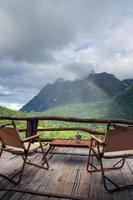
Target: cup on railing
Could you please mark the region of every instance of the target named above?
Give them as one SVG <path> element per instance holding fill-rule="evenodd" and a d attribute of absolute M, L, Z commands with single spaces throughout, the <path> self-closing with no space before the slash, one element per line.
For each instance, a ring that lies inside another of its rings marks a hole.
<path fill-rule="evenodd" d="M 78 131 L 75 137 L 76 141 L 76 143 L 80 143 L 81 139 L 81 136 L 79 132 Z"/>

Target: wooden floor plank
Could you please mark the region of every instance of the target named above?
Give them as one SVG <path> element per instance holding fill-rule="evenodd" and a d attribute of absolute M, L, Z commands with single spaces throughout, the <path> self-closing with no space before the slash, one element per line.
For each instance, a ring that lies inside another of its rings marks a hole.
<path fill-rule="evenodd" d="M 103 185 L 101 181 L 101 173 L 99 172 L 90 174 L 86 171 L 87 157 L 85 156 L 66 155 L 58 154 L 54 154 L 50 160 L 49 158 L 49 163 L 50 167 L 48 171 L 47 170 L 39 169 L 33 166 L 26 165 L 23 177 L 21 183 L 15 186 L 13 184 L 1 177 L 0 178 L 0 188 L 4 188 L 6 187 L 16 189 L 28 189 L 39 192 L 47 192 L 57 194 L 77 196 L 82 199 L 82 197 L 88 200 L 119 200 L 124 199 L 129 200 L 133 200 L 133 190 L 128 191 L 128 190 L 117 192 L 110 194 L 106 192 Z M 129 183 L 133 183 L 133 160 L 130 159 L 121 170 L 112 171 L 106 172 L 106 175 L 110 177 L 115 181 L 125 184 Z M 19 158 L 9 154 L 5 153 L 0 160 L 0 172 L 4 173 L 8 175 L 12 175 L 16 173 L 16 171 L 20 168 L 22 160 Z M 27 193 L 24 194 L 20 192 L 14 192 L 0 191 L 0 199 L 5 200 L 59 200 L 59 198 L 41 196 L 32 195 Z M 88 149 L 68 148 L 55 148 L 54 152 L 81 153 L 88 153 Z M 38 153 L 30 157 L 32 160 L 38 163 L 41 163 L 42 155 Z M 109 166 L 115 161 L 104 160 L 104 165 Z M 64 199 L 68 200 L 68 198 L 60 198 L 60 199 L 65 200 Z"/>

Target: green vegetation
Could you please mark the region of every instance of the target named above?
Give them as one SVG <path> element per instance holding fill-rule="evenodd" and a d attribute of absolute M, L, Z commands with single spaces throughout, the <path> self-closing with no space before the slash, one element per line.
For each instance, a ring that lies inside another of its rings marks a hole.
<path fill-rule="evenodd" d="M 58 107 L 53 109 L 49 109 L 48 111 L 38 113 L 34 112 L 29 113 L 25 113 L 17 111 L 14 111 L 6 108 L 0 107 L 0 110 L 1 116 L 20 116 L 24 117 L 33 116 L 42 116 L 51 115 L 66 116 L 81 117 L 96 118 L 104 117 L 105 114 L 107 109 L 105 108 L 108 106 L 109 102 L 106 102 L 106 107 L 104 102 L 99 102 L 99 104 L 94 103 L 92 102 L 91 104 L 85 103 L 87 104 L 71 104 L 63 106 Z M 40 121 L 39 124 L 39 128 L 43 127 L 52 127 L 50 128 L 59 127 L 78 126 L 88 127 L 92 127 L 95 129 L 99 130 L 103 130 L 104 127 L 102 126 L 92 124 L 78 123 L 59 122 L 57 121 Z M 77 131 L 60 131 L 50 132 L 46 131 L 48 132 L 40 132 L 40 136 L 42 137 L 49 138 L 75 138 Z M 26 126 L 26 122 L 21 121 L 17 121 L 15 122 L 18 128 L 25 128 Z M 84 138 L 89 138 L 89 134 L 84 132 L 80 132 L 83 139 Z M 0 124 L 5 123 L 9 123 L 9 121 L 5 120 L 1 120 Z M 21 133 L 21 137 L 23 138 L 25 137 L 25 133 Z M 102 115 L 101 117 L 100 113 L 101 111 Z"/>
<path fill-rule="evenodd" d="M 47 110 L 47 111 L 40 113 L 42 115 L 51 115 L 68 116 L 79 117 L 96 118 L 101 118 L 106 116 L 108 111 L 108 109 L 110 102 L 109 100 L 105 100 L 107 101 L 93 102 L 86 103 L 70 104 L 62 106 L 59 106 L 55 108 Z"/>
<path fill-rule="evenodd" d="M 9 109 L 5 107 L 0 106 L 0 116 L 13 116 L 18 114 L 16 113 L 18 113 L 20 112 Z"/>
<path fill-rule="evenodd" d="M 7 116 L 18 116 L 22 117 L 31 116 L 44 116 L 53 115 L 74 117 L 89 118 L 114 118 L 133 119 L 133 84 L 132 86 L 133 80 L 129 80 L 121 81 L 111 74 L 105 73 L 101 73 L 97 74 L 90 74 L 88 78 L 84 80 L 66 81 L 56 81 L 52 84 L 47 85 L 40 91 L 38 95 L 34 97 L 34 98 L 20 110 L 28 113 L 25 113 L 11 110 L 6 108 L 0 107 L 0 115 Z M 40 121 L 38 126 L 43 128 L 52 127 L 50 128 L 58 127 L 79 126 L 88 127 L 88 126 L 101 131 L 106 129 L 105 125 L 96 124 L 74 123 L 54 121 Z M 63 131 L 59 132 L 55 131 L 56 132 L 41 132 L 41 137 L 51 138 L 55 137 L 62 138 L 75 138 L 75 131 Z M 26 128 L 26 122 L 16 121 L 17 128 Z M 89 134 L 82 133 L 83 137 L 89 137 Z M 1 119 L 1 123 L 9 123 L 4 121 L 4 122 Z M 24 132 L 20 136 L 25 137 Z M 29 112 L 31 111 L 40 111 L 38 112 Z"/>
<path fill-rule="evenodd" d="M 127 109 L 128 105 L 123 103 L 126 101 L 122 101 L 121 95 L 122 96 L 123 96 L 128 99 L 126 99 L 130 104 L 130 106 L 132 102 L 130 98 L 129 99 L 126 93 L 126 97 L 125 97 L 125 93 L 120 93 L 117 99 L 112 98 L 96 102 L 91 101 L 87 103 L 79 103 L 64 105 L 53 108 L 43 112 L 35 112 L 25 113 L 17 111 L 13 111 L 13 110 L 2 107 L 0 107 L 0 115 L 7 116 L 20 116 L 24 117 L 33 116 L 48 116 L 53 115 L 74 117 L 89 118 L 119 118 L 132 119 L 133 114 L 131 113 L 133 109 Z M 40 121 L 39 124 L 39 128 L 43 127 L 44 128 L 50 127 L 48 128 L 60 127 L 77 126 L 88 127 L 101 131 L 106 130 L 106 125 L 94 124 L 77 123 L 73 123 L 54 121 Z M 51 132 L 53 131 L 49 132 L 42 132 L 40 133 L 41 137 L 50 138 L 75 138 L 76 131 L 59 131 Z M 25 128 L 26 126 L 26 122 L 19 121 L 15 121 L 18 128 Z M 82 138 L 88 138 L 89 136 L 87 133 L 81 132 Z M 3 122 L 1 119 L 1 123 L 8 123 L 10 122 L 4 120 Z M 25 137 L 25 133 L 20 133 L 23 138 Z"/>
<path fill-rule="evenodd" d="M 53 131 L 49 132 L 43 133 L 45 132 L 40 133 L 40 137 L 43 138 L 61 138 L 70 139 L 74 139 L 76 134 L 78 133 L 74 131 L 62 131 L 58 132 L 60 131 L 51 132 Z M 82 138 L 86 139 L 90 138 L 90 135 L 87 133 L 80 132 Z"/>
<path fill-rule="evenodd" d="M 58 80 L 51 84 L 45 85 L 43 89 L 21 109 L 21 111 L 28 112 L 36 111 L 37 112 L 43 112 L 37 114 L 41 115 L 50 115 L 73 116 L 77 117 L 100 118 L 119 118 L 132 119 L 133 117 L 133 80 L 129 79 L 122 81 L 117 78 L 112 74 L 107 73 L 103 72 L 104 73 L 96 73 L 98 74 L 93 73 L 89 75 L 86 79 L 80 79 L 72 81 Z M 34 114 L 33 112 L 29 114 Z"/>
<path fill-rule="evenodd" d="M 71 104 L 75 105 L 76 104 L 80 106 L 84 111 L 84 104 L 87 105 L 87 109 L 92 107 L 90 106 L 91 104 L 93 109 L 93 106 L 96 111 L 97 110 L 97 106 L 100 102 L 104 102 L 111 99 L 115 96 L 124 91 L 128 86 L 118 79 L 117 79 L 114 75 L 103 72 L 105 73 L 91 74 L 87 77 L 85 79 L 70 81 L 57 80 L 52 84 L 48 84 L 32 99 L 25 105 L 23 107 L 20 111 L 26 112 L 30 112 L 32 111 L 37 112 L 41 112 L 46 111 L 50 109 L 57 108 L 57 107 Z M 75 116 L 75 112 L 71 112 L 74 114 Z M 98 113 L 94 113 L 94 115 L 96 114 Z M 81 112 L 83 112 L 82 109 Z M 67 113 L 69 112 L 68 110 Z M 96 109 L 95 108 L 96 105 Z"/>

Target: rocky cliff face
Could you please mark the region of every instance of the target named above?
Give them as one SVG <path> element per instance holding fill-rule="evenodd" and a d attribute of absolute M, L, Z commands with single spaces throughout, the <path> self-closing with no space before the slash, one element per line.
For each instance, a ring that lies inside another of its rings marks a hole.
<path fill-rule="evenodd" d="M 46 110 L 50 108 L 52 108 L 63 105 L 78 103 L 94 102 L 104 101 L 105 99 L 112 98 L 118 95 L 122 92 L 126 90 L 129 86 L 115 77 L 114 75 L 106 73 L 101 73 L 97 74 L 91 74 L 84 80 L 78 80 L 70 81 L 58 80 L 52 84 L 47 85 L 41 90 L 37 96 L 36 96 L 25 105 L 20 111 L 29 112 L 33 111 L 37 112 L 41 112 Z"/>

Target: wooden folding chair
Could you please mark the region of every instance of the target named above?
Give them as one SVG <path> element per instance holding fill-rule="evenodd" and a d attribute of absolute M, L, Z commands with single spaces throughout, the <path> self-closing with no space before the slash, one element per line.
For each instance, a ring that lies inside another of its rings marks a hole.
<path fill-rule="evenodd" d="M 0 128 L 0 137 L 1 143 L 0 156 L 1 158 L 2 153 L 5 151 L 9 152 L 22 157 L 23 161 L 22 167 L 18 174 L 20 173 L 18 180 L 18 181 L 13 180 L 14 176 L 11 178 L 8 177 L 3 174 L 0 174 L 0 176 L 2 176 L 6 178 L 13 183 L 16 184 L 20 183 L 26 163 L 38 167 L 45 169 L 48 169 L 49 167 L 47 159 L 40 139 L 38 134 L 24 139 L 25 140 L 21 140 L 19 133 L 16 127 L 14 122 L 12 122 L 13 127 L 7 127 L 6 125 L 2 125 Z M 28 157 L 30 153 L 34 152 L 37 148 L 41 148 L 41 150 L 43 158 L 42 160 L 44 160 L 42 164 L 43 165 L 39 165 L 34 163 L 30 161 Z M 34 148 L 31 149 L 32 144 L 33 140 L 35 140 L 38 142 L 38 146 Z M 46 167 L 43 166 L 46 165 Z"/>
<path fill-rule="evenodd" d="M 126 157 L 127 158 L 131 158 L 133 155 L 133 126 L 123 125 L 113 124 L 109 124 L 103 141 L 92 135 L 88 158 L 87 169 L 88 172 L 96 172 L 101 171 L 102 173 L 102 178 L 105 189 L 110 192 L 128 188 L 133 188 L 133 185 L 126 185 L 119 186 L 116 182 L 112 181 L 109 177 L 105 176 L 105 171 L 110 170 L 114 170 L 122 168 L 124 165 Z M 121 159 L 115 163 L 112 167 L 108 168 L 104 168 L 103 163 L 103 158 L 106 159 L 114 159 L 116 158 Z M 94 155 L 98 161 L 99 165 L 100 163 L 100 168 L 96 168 L 98 167 L 93 163 L 93 161 Z M 113 189 L 111 186 L 111 188 L 107 186 L 107 181 L 110 182 L 113 187 Z"/>

